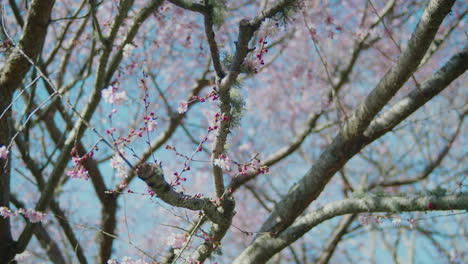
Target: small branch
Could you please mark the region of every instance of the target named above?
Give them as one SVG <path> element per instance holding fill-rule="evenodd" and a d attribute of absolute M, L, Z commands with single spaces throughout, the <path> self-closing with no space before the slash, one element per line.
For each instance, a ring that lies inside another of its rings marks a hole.
<path fill-rule="evenodd" d="M 371 189 L 378 186 L 385 187 L 406 185 L 414 183 L 425 179 L 441 164 L 443 160 L 448 154 L 451 148 L 453 143 L 459 134 L 464 120 L 464 115 L 460 120 L 455 132 L 450 139 L 438 154 L 435 160 L 429 162 L 421 173 L 417 176 L 411 178 L 407 178 L 392 180 L 384 180 L 380 182 L 373 183 L 367 188 Z"/>
<path fill-rule="evenodd" d="M 427 80 L 420 85 L 422 87 L 413 89 L 408 95 L 396 103 L 389 109 L 383 113 L 371 123 L 364 133 L 365 136 L 371 139 L 377 138 L 391 130 L 402 121 L 442 91 L 453 81 L 464 73 L 468 68 L 468 44 L 462 50 L 454 55 L 439 69 Z"/>
<path fill-rule="evenodd" d="M 265 166 L 269 167 L 273 165 L 282 160 L 290 155 L 299 148 L 307 137 L 313 130 L 316 126 L 318 119 L 322 116 L 323 112 L 318 113 L 314 113 L 310 114 L 302 131 L 295 137 L 293 141 L 286 146 L 283 147 L 267 157 L 260 165 L 260 167 Z M 238 188 L 254 178 L 259 175 L 259 171 L 252 171 L 244 175 L 240 175 L 232 179 L 232 180 L 228 188 L 234 191 L 238 189 Z"/>
<path fill-rule="evenodd" d="M 389 70 L 373 90 L 359 106 L 354 110 L 352 115 L 340 133 L 346 138 L 350 138 L 358 136 L 367 128 L 369 124 L 376 115 L 412 75 L 416 71 L 419 64 L 433 40 L 438 29 L 444 18 L 450 11 L 455 1 L 438 1 L 432 0 L 424 11 L 416 29 L 409 40 L 407 48 L 402 52 L 398 60 Z"/>
<path fill-rule="evenodd" d="M 204 14 L 204 21 L 205 35 L 206 35 L 210 50 L 211 57 L 213 62 L 213 66 L 216 72 L 218 78 L 220 79 L 224 78 L 226 74 L 225 73 L 222 68 L 221 62 L 220 61 L 220 57 L 218 48 L 218 44 L 216 42 L 215 38 L 215 34 L 213 30 L 213 8 L 211 7 L 210 6 Z"/>
<path fill-rule="evenodd" d="M 320 254 L 317 261 L 313 262 L 316 264 L 328 264 L 339 243 L 342 239 L 344 235 L 348 232 L 348 228 L 354 220 L 356 218 L 356 214 L 345 215 L 340 221 L 337 227 L 335 227 L 333 232 L 327 242 L 326 245 Z"/>
<path fill-rule="evenodd" d="M 270 18 L 282 11 L 286 8 L 296 3 L 298 0 L 282 0 L 272 7 L 264 12 L 260 15 L 256 17 L 251 21 L 244 19 L 239 22 L 239 30 L 238 37 L 236 43 L 236 50 L 233 61 L 230 67 L 229 72 L 223 80 L 222 85 L 224 87 L 229 87 L 235 82 L 237 78 L 240 73 L 240 68 L 246 56 L 251 50 L 248 45 L 255 31 L 256 31 L 260 28 L 261 24 L 266 18 Z"/>
<path fill-rule="evenodd" d="M 183 193 L 175 191 L 173 187 L 165 180 L 163 170 L 159 164 L 151 163 L 145 163 L 137 167 L 137 173 L 139 178 L 147 183 L 147 184 L 158 197 L 165 202 L 173 206 L 180 207 L 192 210 L 199 210 L 204 212 L 209 220 L 215 223 L 222 224 L 227 221 L 221 214 L 214 202 L 207 198 L 199 198 L 183 194 Z"/>

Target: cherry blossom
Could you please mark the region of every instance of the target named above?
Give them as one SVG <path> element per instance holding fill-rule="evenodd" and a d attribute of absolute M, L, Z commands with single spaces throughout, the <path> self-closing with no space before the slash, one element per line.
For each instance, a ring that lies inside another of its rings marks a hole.
<path fill-rule="evenodd" d="M 45 213 L 34 211 L 36 210 L 30 209 L 26 209 L 28 210 L 22 210 L 21 212 L 30 222 L 34 223 L 43 221 L 46 215 Z"/>
<path fill-rule="evenodd" d="M 102 98 L 103 98 L 105 102 L 113 104 L 120 105 L 124 103 L 127 99 L 127 95 L 125 91 L 119 92 L 116 91 L 118 90 L 115 86 L 111 85 L 107 88 L 102 90 L 101 92 Z"/>
<path fill-rule="evenodd" d="M 147 128 L 149 132 L 151 132 L 155 131 L 158 125 L 158 123 L 157 122 L 153 120 L 149 120 L 147 123 Z"/>
<path fill-rule="evenodd" d="M 0 216 L 4 217 L 2 218 L 7 218 L 15 215 L 9 208 L 5 207 L 1 206 L 3 207 L 0 207 Z"/>
<path fill-rule="evenodd" d="M 230 160 L 227 156 L 223 155 L 222 153 L 218 158 L 214 160 L 214 165 L 219 167 L 225 170 L 230 170 L 230 164 L 229 166 Z"/>
<path fill-rule="evenodd" d="M 183 247 L 187 241 L 187 239 L 185 235 L 173 234 L 168 240 L 168 245 L 174 248 L 175 248 L 179 249 Z"/>
<path fill-rule="evenodd" d="M 65 174 L 70 177 L 73 178 L 87 180 L 89 179 L 89 174 L 87 170 L 82 166 L 80 166 L 66 171 Z"/>
<path fill-rule="evenodd" d="M 178 107 L 177 110 L 179 114 L 183 114 L 183 113 L 187 112 L 188 108 L 188 102 L 184 100 L 178 103 Z"/>
<path fill-rule="evenodd" d="M 7 159 L 9 152 L 9 151 L 5 145 L 2 145 L 0 148 L 0 158 L 3 159 Z"/>
<path fill-rule="evenodd" d="M 125 178 L 127 177 L 126 170 L 124 164 L 125 163 L 122 157 L 117 153 L 112 158 L 110 162 L 110 166 L 115 169 L 116 169 L 116 174 L 118 177 Z M 122 151 L 121 153 L 123 153 Z"/>

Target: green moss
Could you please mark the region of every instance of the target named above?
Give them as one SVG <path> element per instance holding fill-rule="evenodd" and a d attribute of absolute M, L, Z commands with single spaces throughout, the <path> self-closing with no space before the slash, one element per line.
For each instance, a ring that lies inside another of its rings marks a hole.
<path fill-rule="evenodd" d="M 242 118 L 245 107 L 245 102 L 243 97 L 238 86 L 233 86 L 230 90 L 230 101 L 231 109 L 230 113 L 231 119 L 230 125 L 231 123 L 231 128 L 235 127 L 239 125 Z"/>

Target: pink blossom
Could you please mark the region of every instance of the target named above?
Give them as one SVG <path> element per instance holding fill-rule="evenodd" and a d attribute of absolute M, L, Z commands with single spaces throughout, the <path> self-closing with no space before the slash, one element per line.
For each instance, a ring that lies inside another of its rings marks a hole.
<path fill-rule="evenodd" d="M 72 162 L 74 166 L 80 166 L 82 159 L 83 158 L 77 157 L 72 157 Z"/>
<path fill-rule="evenodd" d="M 2 145 L 0 148 L 0 158 L 3 159 L 7 159 L 9 152 L 9 151 L 5 145 Z"/>
<path fill-rule="evenodd" d="M 87 170 L 83 167 L 81 165 L 70 170 L 68 170 L 64 173 L 68 176 L 72 178 L 82 179 L 84 180 L 88 180 L 89 178 L 89 174 Z"/>
<path fill-rule="evenodd" d="M 151 120 L 147 122 L 147 128 L 149 132 L 153 132 L 157 127 L 157 125 L 158 125 L 156 121 L 152 120 Z"/>
<path fill-rule="evenodd" d="M 45 218 L 46 214 L 41 212 L 38 212 L 32 209 L 27 209 L 29 210 L 24 210 L 22 213 L 29 221 L 33 223 L 40 222 Z"/>
<path fill-rule="evenodd" d="M 230 170 L 230 166 L 229 165 L 230 159 L 226 156 L 221 154 L 220 156 L 219 154 L 219 158 L 214 160 L 214 165 L 215 165 L 225 170 Z"/>
<path fill-rule="evenodd" d="M 123 104 L 126 100 L 127 99 L 127 95 L 125 91 L 119 92 L 116 91 L 118 90 L 114 85 L 113 87 L 112 85 L 107 88 L 102 90 L 101 93 L 102 96 L 105 102 L 113 104 L 119 105 Z"/>
<path fill-rule="evenodd" d="M 118 154 L 115 154 L 112 158 L 110 162 L 110 166 L 115 169 L 116 169 L 116 174 L 118 177 L 125 178 L 127 177 L 126 171 L 124 165 L 124 161 L 122 157 Z"/>
<path fill-rule="evenodd" d="M 186 242 L 187 240 L 185 236 L 186 235 L 175 235 L 175 234 L 171 236 L 168 241 L 168 245 L 174 248 L 182 248 Z"/>
<path fill-rule="evenodd" d="M 119 154 L 115 154 L 111 159 L 110 162 L 110 166 L 115 169 L 120 168 L 118 167 L 122 166 L 124 161 L 123 160 Z"/>
<path fill-rule="evenodd" d="M 362 226 L 366 226 L 369 225 L 369 216 L 360 215 L 358 219 L 359 219 L 359 221 Z"/>
<path fill-rule="evenodd" d="M 8 208 L 3 206 L 1 207 L 0 208 L 0 216 L 4 217 L 2 218 L 6 218 L 16 215 Z"/>
<path fill-rule="evenodd" d="M 119 264 L 119 262 L 117 260 L 113 259 L 109 259 L 107 262 L 107 264 Z"/>
<path fill-rule="evenodd" d="M 178 103 L 178 107 L 177 110 L 179 114 L 183 114 L 183 113 L 187 112 L 188 108 L 188 102 L 184 100 Z"/>

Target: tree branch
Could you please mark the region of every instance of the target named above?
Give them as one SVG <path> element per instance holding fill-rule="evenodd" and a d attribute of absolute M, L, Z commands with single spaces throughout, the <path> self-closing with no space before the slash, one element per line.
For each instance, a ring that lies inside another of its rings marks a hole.
<path fill-rule="evenodd" d="M 159 198 L 168 204 L 178 207 L 186 208 L 186 209 L 203 211 L 209 220 L 215 223 L 221 224 L 227 221 L 221 214 L 214 202 L 207 198 L 199 198 L 183 194 L 183 193 L 175 191 L 173 187 L 165 180 L 162 168 L 159 164 L 151 163 L 146 163 L 137 167 L 137 173 L 139 178 L 144 181 Z"/>
<path fill-rule="evenodd" d="M 213 30 L 213 7 L 207 7 L 207 11 L 203 13 L 204 17 L 204 22 L 205 34 L 207 38 L 207 41 L 209 45 L 211 57 L 213 62 L 213 66 L 216 72 L 217 78 L 221 79 L 225 77 L 225 73 L 222 67 L 220 60 L 219 52 L 218 48 L 218 44 L 216 43 L 215 34 Z"/>
<path fill-rule="evenodd" d="M 468 193 L 461 193 L 463 194 L 439 197 L 431 196 L 401 197 L 377 197 L 353 198 L 330 203 L 319 209 L 298 218 L 296 222 L 276 236 L 267 234 L 258 237 L 252 244 L 247 247 L 233 263 L 235 264 L 264 263 L 275 254 L 298 239 L 314 227 L 327 220 L 340 215 L 377 212 L 404 212 L 425 211 L 432 210 L 436 211 L 459 210 L 468 210 Z M 430 204 L 433 209 L 428 209 Z"/>
<path fill-rule="evenodd" d="M 440 1 L 432 0 L 426 9 L 417 27 L 410 40 L 407 48 L 400 57 L 398 61 L 382 79 L 377 86 L 354 112 L 346 124 L 328 147 L 320 156 L 313 166 L 300 181 L 292 186 L 287 196 L 281 200 L 262 226 L 261 231 L 279 232 L 291 224 L 297 216 L 301 214 L 309 204 L 319 196 L 325 186 L 335 173 L 344 166 L 346 162 L 368 144 L 379 137 L 374 137 L 370 140 L 362 134 L 372 119 L 411 75 L 418 65 L 434 36 L 443 18 L 449 11 L 454 1 Z M 455 74 L 447 74 L 451 76 L 459 76 Z M 451 82 L 447 82 L 443 88 Z"/>

